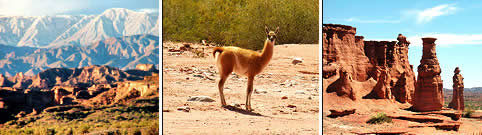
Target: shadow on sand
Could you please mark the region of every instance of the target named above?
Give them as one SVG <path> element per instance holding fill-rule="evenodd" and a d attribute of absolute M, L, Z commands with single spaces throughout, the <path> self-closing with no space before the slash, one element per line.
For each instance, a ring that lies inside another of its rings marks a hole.
<path fill-rule="evenodd" d="M 248 111 L 244 109 L 239 108 L 234 106 L 228 105 L 222 107 L 231 111 L 237 112 L 242 114 L 256 116 L 262 116 L 264 117 L 264 115 L 262 115 L 262 114 L 249 111 Z"/>

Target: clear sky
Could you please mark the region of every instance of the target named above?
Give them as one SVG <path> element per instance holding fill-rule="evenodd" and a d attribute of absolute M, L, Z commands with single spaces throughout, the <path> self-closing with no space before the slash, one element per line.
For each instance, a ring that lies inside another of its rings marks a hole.
<path fill-rule="evenodd" d="M 137 11 L 151 12 L 159 12 L 159 0 L 0 0 L 0 15 L 7 16 L 33 16 L 56 15 L 86 15 L 99 14 L 107 9 L 114 8 L 125 8 Z"/>
<path fill-rule="evenodd" d="M 362 1 L 334 0 L 324 0 L 323 3 L 322 15 L 323 23 L 333 23 L 353 26 L 357 28 L 357 35 L 364 36 L 366 40 L 389 40 L 396 41 L 397 34 L 401 33 L 406 36 L 411 43 L 409 50 L 409 63 L 413 65 L 417 74 L 416 67 L 419 65 L 422 54 L 422 42 L 421 37 L 435 37 L 439 39 L 435 42 L 437 45 L 437 54 L 442 70 L 441 76 L 444 83 L 444 88 L 452 88 L 452 78 L 455 67 L 460 67 L 466 88 L 475 87 L 482 87 L 482 5 L 482 1 L 470 1 L 466 0 L 460 1 L 393 1 L 380 0 Z"/>

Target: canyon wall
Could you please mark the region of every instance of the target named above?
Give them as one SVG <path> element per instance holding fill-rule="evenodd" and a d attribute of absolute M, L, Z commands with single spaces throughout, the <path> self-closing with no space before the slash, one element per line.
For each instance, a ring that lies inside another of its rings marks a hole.
<path fill-rule="evenodd" d="M 404 36 L 400 35 L 397 39 L 399 41 L 364 41 L 364 36 L 355 36 L 356 32 L 356 28 L 350 26 L 335 24 L 323 24 L 323 70 L 322 75 L 324 79 L 340 76 L 339 71 L 342 69 L 349 74 L 351 74 L 353 81 L 365 81 L 371 78 L 378 81 L 381 72 L 386 70 L 388 78 L 385 78 L 378 82 L 383 84 L 378 84 L 379 87 L 374 87 L 373 92 L 382 91 L 385 93 L 390 93 L 389 95 L 381 96 L 374 94 L 376 96 L 362 95 L 363 97 L 374 98 L 393 99 L 402 103 L 412 103 L 412 99 L 415 88 L 415 75 L 413 71 L 413 66 L 408 61 L 408 49 L 410 42 L 408 42 Z M 331 84 L 322 84 L 325 85 L 339 85 L 335 82 Z M 357 93 L 355 90 L 353 93 Z"/>

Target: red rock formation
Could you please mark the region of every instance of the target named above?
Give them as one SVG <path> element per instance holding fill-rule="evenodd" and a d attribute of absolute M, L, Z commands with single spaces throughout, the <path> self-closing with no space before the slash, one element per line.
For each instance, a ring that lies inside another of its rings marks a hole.
<path fill-rule="evenodd" d="M 390 74 L 389 74 L 387 69 L 381 69 L 376 71 L 381 73 L 376 73 L 380 75 L 379 76 L 376 84 L 373 90 L 374 92 L 378 97 L 378 98 L 385 99 L 394 99 L 394 97 L 392 94 L 391 86 L 390 85 L 391 79 Z"/>
<path fill-rule="evenodd" d="M 364 44 L 365 44 L 364 49 L 366 55 L 369 59 L 372 64 L 377 68 L 375 69 L 387 68 L 390 74 L 389 83 L 391 88 L 391 92 L 397 101 L 404 103 L 412 103 L 412 99 L 415 88 L 415 75 L 413 71 L 413 65 L 410 65 L 408 58 L 408 47 L 410 43 L 406 39 L 403 35 L 399 34 L 399 37 L 397 38 L 398 42 L 394 41 L 365 41 Z M 374 76 L 376 80 L 379 75 L 376 72 Z"/>
<path fill-rule="evenodd" d="M 423 42 L 423 53 L 422 58 L 418 67 L 418 73 L 417 86 L 414 94 L 415 98 L 413 108 L 418 111 L 432 111 L 441 110 L 443 105 L 443 83 L 440 76 L 441 71 L 438 60 L 436 56 L 435 42 L 436 38 L 422 38 Z"/>
<path fill-rule="evenodd" d="M 345 116 L 347 115 L 354 114 L 356 110 L 357 109 L 353 109 L 343 110 L 345 109 L 341 110 L 340 109 L 336 110 L 328 110 L 331 112 L 330 115 L 327 116 L 333 118 Z"/>
<path fill-rule="evenodd" d="M 353 80 L 361 81 L 365 81 L 370 77 L 369 74 L 373 66 L 370 64 L 368 59 L 365 55 L 363 49 L 363 40 L 362 36 L 355 38 L 356 28 L 349 26 L 334 24 L 323 24 L 323 65 L 327 65 L 331 63 L 335 63 L 344 68 L 348 72 L 352 73 Z"/>
<path fill-rule="evenodd" d="M 327 88 L 327 92 L 337 92 L 335 93 L 339 96 L 343 96 L 348 97 L 353 100 L 356 100 L 356 95 L 352 85 L 353 85 L 352 81 L 353 81 L 351 74 L 348 72 L 343 68 L 339 71 L 340 78 L 333 83 Z"/>
<path fill-rule="evenodd" d="M 398 42 L 394 41 L 364 41 L 364 36 L 355 36 L 356 28 L 349 26 L 333 24 L 323 24 L 323 69 L 322 76 L 325 79 L 338 75 L 340 68 L 343 68 L 352 75 L 354 81 L 365 81 L 372 76 L 375 80 L 379 80 L 377 70 L 386 68 L 390 77 L 385 79 L 385 86 L 390 87 L 391 91 L 389 92 L 391 96 L 382 96 L 388 98 L 394 96 L 396 100 L 402 103 L 412 103 L 412 99 L 415 88 L 415 74 L 413 71 L 413 65 L 410 65 L 408 58 L 408 47 L 410 43 L 406 39 L 401 33 L 398 38 Z"/>
<path fill-rule="evenodd" d="M 453 95 L 452 100 L 449 104 L 449 108 L 452 108 L 456 110 L 464 110 L 464 98 L 463 94 L 464 88 L 464 84 L 463 79 L 464 79 L 460 73 L 459 67 L 456 67 L 455 71 L 454 69 L 453 83 Z"/>

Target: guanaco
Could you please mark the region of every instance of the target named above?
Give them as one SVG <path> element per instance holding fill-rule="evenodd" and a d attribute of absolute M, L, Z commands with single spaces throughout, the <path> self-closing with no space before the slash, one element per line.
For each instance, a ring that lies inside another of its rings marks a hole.
<path fill-rule="evenodd" d="M 255 51 L 232 46 L 224 47 L 215 47 L 213 50 L 213 55 L 216 60 L 216 65 L 219 71 L 220 79 L 218 83 L 218 87 L 222 106 L 226 106 L 226 102 L 224 97 L 223 90 L 224 85 L 227 78 L 233 71 L 238 74 L 244 76 L 248 78 L 248 82 L 246 100 L 246 111 L 253 111 L 250 100 L 253 89 L 253 85 L 254 77 L 261 72 L 268 64 L 273 55 L 273 50 L 277 32 L 278 34 L 279 27 L 274 31 L 269 31 L 268 27 L 265 26 L 265 30 L 267 35 L 267 39 L 264 43 L 264 47 L 261 53 Z M 219 52 L 218 56 L 215 54 Z"/>

